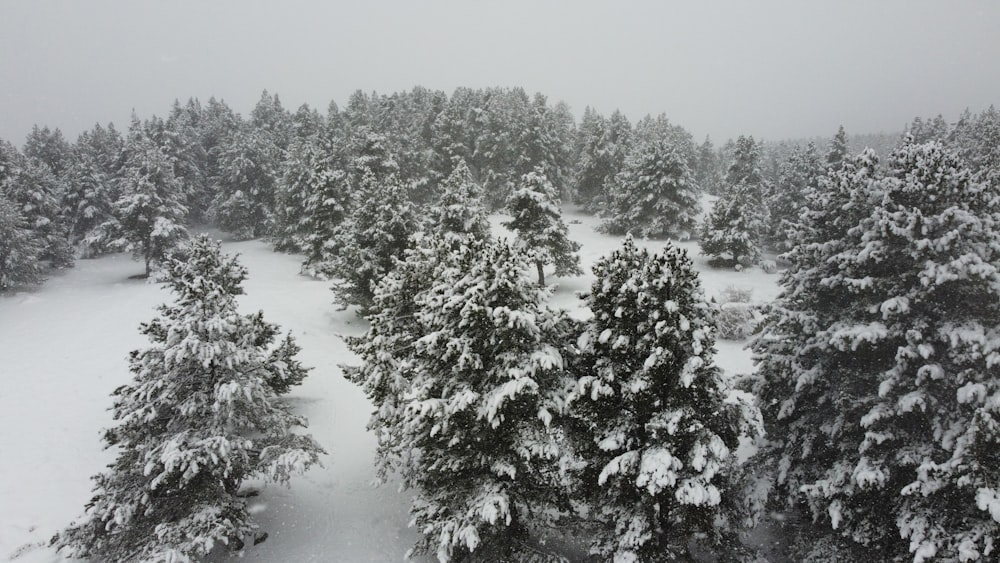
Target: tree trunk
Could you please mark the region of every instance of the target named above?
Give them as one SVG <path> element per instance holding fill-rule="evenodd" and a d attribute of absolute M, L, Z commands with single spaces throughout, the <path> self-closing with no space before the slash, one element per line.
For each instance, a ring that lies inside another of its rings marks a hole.
<path fill-rule="evenodd" d="M 535 262 L 539 280 L 538 282 L 539 286 L 544 287 L 545 285 L 545 278 L 543 266 L 543 263 L 540 259 Z"/>

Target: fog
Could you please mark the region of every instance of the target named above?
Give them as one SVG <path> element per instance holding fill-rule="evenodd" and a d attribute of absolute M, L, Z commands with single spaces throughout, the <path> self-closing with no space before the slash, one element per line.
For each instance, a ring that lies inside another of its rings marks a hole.
<path fill-rule="evenodd" d="M 503 2 L 399 1 L 356 3 L 291 1 L 277 2 L 130 2 L 126 1 L 0 2 L 0 136 L 20 145 L 33 124 L 60 127 L 70 140 L 94 123 L 112 121 L 125 128 L 132 108 L 142 117 L 165 114 L 174 99 L 220 97 L 245 115 L 265 88 L 280 95 L 284 105 L 293 110 L 304 102 L 324 110 L 332 99 L 343 105 L 354 89 L 389 93 L 419 85 L 451 93 L 455 87 L 521 86 L 567 102 L 578 115 L 589 105 L 606 114 L 618 108 L 634 119 L 662 112 L 699 138 L 710 134 L 717 142 L 744 133 L 770 139 L 831 135 L 841 123 L 852 133 L 901 130 L 914 116 L 944 115 L 951 122 L 967 107 L 976 112 L 999 101 L 1000 2 L 876 1 L 561 2 L 508 0 Z"/>

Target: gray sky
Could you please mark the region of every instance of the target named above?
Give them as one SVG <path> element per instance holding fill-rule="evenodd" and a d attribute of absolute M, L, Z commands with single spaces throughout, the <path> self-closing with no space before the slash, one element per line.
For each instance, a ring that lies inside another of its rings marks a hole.
<path fill-rule="evenodd" d="M 419 85 L 451 93 L 455 87 L 519 86 L 567 101 L 578 115 L 589 104 L 606 115 L 618 107 L 632 119 L 662 112 L 700 138 L 709 133 L 717 142 L 743 133 L 770 139 L 833 134 L 840 123 L 855 133 L 899 130 L 915 116 L 943 115 L 951 122 L 966 106 L 976 112 L 1000 101 L 1000 3 L 994 0 L 658 1 L 467 1 L 373 0 L 364 2 L 142 1 L 0 0 L 0 136 L 21 145 L 33 123 L 60 127 L 70 140 L 94 123 L 112 121 L 124 130 L 133 107 L 141 117 L 166 114 L 173 99 L 220 97 L 245 116 L 265 88 L 278 93 L 286 107 L 293 110 L 304 102 L 324 110 L 331 98 L 343 106 L 354 89 L 389 93 Z"/>

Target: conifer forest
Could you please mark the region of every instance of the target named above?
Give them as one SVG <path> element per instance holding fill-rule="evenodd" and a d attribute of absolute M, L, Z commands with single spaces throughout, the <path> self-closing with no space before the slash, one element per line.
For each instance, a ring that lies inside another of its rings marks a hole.
<path fill-rule="evenodd" d="M 921 115 L 887 133 L 834 127 L 809 138 L 768 139 L 749 131 L 726 140 L 693 134 L 667 112 L 642 116 L 582 107 L 514 85 L 441 90 L 418 86 L 390 93 L 360 90 L 325 107 L 289 107 L 269 89 L 243 114 L 219 97 L 182 97 L 152 116 L 133 110 L 130 123 L 101 122 L 69 139 L 56 121 L 35 125 L 24 139 L 0 139 L 0 378 L 9 389 L 0 395 L 0 561 L 118 563 L 371 561 L 572 563 L 719 562 L 1000 562 L 1000 110 L 974 107 L 952 117 Z"/>

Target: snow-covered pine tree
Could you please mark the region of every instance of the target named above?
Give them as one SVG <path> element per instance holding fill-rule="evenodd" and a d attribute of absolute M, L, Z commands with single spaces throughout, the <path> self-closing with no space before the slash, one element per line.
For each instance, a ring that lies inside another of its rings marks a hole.
<path fill-rule="evenodd" d="M 544 307 L 548 292 L 526 279 L 527 256 L 509 243 L 470 240 L 469 244 L 452 249 L 440 238 L 436 248 L 418 257 L 415 253 L 379 286 L 378 309 L 363 347 L 352 346 L 366 362 L 356 376 L 378 407 L 372 427 L 379 431 L 381 464 L 396 465 L 404 486 L 415 490 L 411 512 L 422 537 L 414 549 L 417 554 L 436 553 L 439 560 L 526 560 L 545 557 L 528 536 L 535 524 L 551 519 L 563 493 L 553 483 L 557 457 L 561 454 L 558 431 L 549 425 L 559 413 L 566 380 L 562 358 L 572 325 L 564 314 Z"/>
<path fill-rule="evenodd" d="M 433 235 L 440 235 L 450 240 L 463 241 L 468 238 L 487 239 L 491 236 L 490 227 L 483 201 L 482 190 L 474 181 L 468 168 L 463 160 L 459 160 L 457 165 L 449 176 L 442 184 L 440 188 L 441 195 L 436 204 L 430 208 L 427 228 Z"/>
<path fill-rule="evenodd" d="M 114 217 L 99 227 L 88 242 L 132 252 L 134 256 L 144 261 L 146 277 L 151 273 L 153 265 L 161 262 L 189 236 L 183 222 L 188 212 L 182 203 L 185 195 L 174 175 L 172 164 L 159 148 L 141 133 L 136 133 L 129 141 L 128 155 L 121 177 L 121 196 L 115 204 Z"/>
<path fill-rule="evenodd" d="M 606 162 L 607 174 L 602 181 L 597 196 L 586 206 L 589 212 L 599 214 L 603 212 L 612 198 L 613 182 L 615 175 L 622 170 L 626 159 L 634 144 L 632 125 L 624 114 L 617 110 L 606 120 L 603 137 L 598 143 L 602 148 L 599 154 L 602 160 Z"/>
<path fill-rule="evenodd" d="M 841 288 L 831 288 L 823 283 L 829 273 L 827 263 L 828 258 L 847 251 L 848 232 L 857 226 L 882 197 L 877 158 L 872 150 L 867 150 L 859 156 L 846 158 L 821 178 L 819 189 L 805 191 L 805 204 L 800 220 L 789 233 L 793 246 L 785 256 L 790 266 L 780 274 L 781 294 L 765 311 L 766 322 L 760 336 L 751 342 L 757 371 L 740 383 L 740 387 L 750 388 L 758 398 L 769 438 L 747 465 L 750 471 L 756 475 L 757 486 L 749 491 L 748 500 L 761 518 L 763 509 L 770 506 L 778 511 L 808 509 L 800 505 L 800 487 L 814 476 L 817 468 L 826 467 L 839 455 L 827 443 L 828 438 L 851 405 L 837 397 L 828 380 L 815 377 L 822 356 L 815 351 L 828 345 L 822 329 L 836 320 L 850 300 Z M 801 544 L 811 541 L 812 534 L 803 534 L 795 540 L 804 554 L 815 547 Z M 796 404 L 809 405 L 804 409 L 797 409 Z"/>
<path fill-rule="evenodd" d="M 699 243 L 704 254 L 710 256 L 713 264 L 732 266 L 743 266 L 755 264 L 761 256 L 761 240 L 765 227 L 763 207 L 756 198 L 759 194 L 757 188 L 742 182 L 728 188 L 725 194 L 717 200 L 702 224 Z"/>
<path fill-rule="evenodd" d="M 25 157 L 44 163 L 54 175 L 61 176 L 72 160 L 72 148 L 58 128 L 51 130 L 46 126 L 40 127 L 34 125 L 25 142 L 23 153 Z"/>
<path fill-rule="evenodd" d="M 419 223 L 413 204 L 409 200 L 409 190 L 393 174 L 381 180 L 368 170 L 361 181 L 357 196 L 359 203 L 348 220 L 339 225 L 330 244 L 330 259 L 323 271 L 335 279 L 333 287 L 336 302 L 343 306 L 358 305 L 363 315 L 372 303 L 374 287 L 393 267 L 395 262 L 411 244 L 411 236 L 417 232 Z"/>
<path fill-rule="evenodd" d="M 203 110 L 196 100 L 190 99 L 183 107 L 176 99 L 164 124 L 158 144 L 173 163 L 175 176 L 180 183 L 185 194 L 184 204 L 188 210 L 188 219 L 193 222 L 204 221 L 213 196 L 208 175 L 208 156 L 205 148 L 201 141 L 201 125 Z"/>
<path fill-rule="evenodd" d="M 115 191 L 116 180 L 106 173 L 88 151 L 76 151 L 72 162 L 66 172 L 67 188 L 62 200 L 63 214 L 71 242 L 78 243 L 90 237 L 99 226 L 113 218 L 113 203 L 117 198 Z M 83 250 L 84 255 L 90 256 L 100 253 L 103 249 L 95 247 L 88 247 Z"/>
<path fill-rule="evenodd" d="M 107 471 L 95 477 L 95 495 L 88 505 L 86 516 L 53 539 L 54 544 L 71 556 L 124 563 L 200 560 L 220 543 L 238 550 L 257 528 L 240 493 L 241 482 L 253 477 L 281 483 L 317 462 L 322 450 L 311 437 L 291 432 L 306 423 L 276 399 L 279 393 L 302 380 L 306 372 L 293 358 L 298 349 L 290 337 L 273 346 L 278 327 L 262 320 L 261 314 L 240 315 L 235 302 L 247 273 L 234 257 L 222 255 L 219 244 L 202 236 L 194 240 L 181 258 L 167 262 L 165 282 L 177 296 L 173 304 L 160 306 L 160 315 L 141 328 L 152 344 L 131 354 L 130 367 L 135 380 L 115 390 L 114 417 L 118 424 L 104 434 L 108 446 L 118 446 L 118 455 Z"/>
<path fill-rule="evenodd" d="M 327 158 L 321 157 L 314 160 L 310 179 L 309 194 L 305 202 L 304 227 L 305 235 L 303 241 L 305 248 L 306 258 L 303 264 L 303 270 L 319 276 L 328 277 L 334 274 L 330 269 L 338 249 L 338 234 L 349 219 L 354 205 L 354 194 L 349 181 L 349 175 L 342 170 L 331 166 Z"/>
<path fill-rule="evenodd" d="M 810 142 L 805 148 L 797 147 L 781 166 L 777 182 L 766 198 L 768 214 L 772 219 L 767 223 L 765 237 L 769 246 L 780 252 L 784 252 L 791 249 L 792 243 L 790 232 L 800 220 L 800 213 L 805 203 L 805 193 L 819 189 L 819 181 L 825 170 L 814 143 Z"/>
<path fill-rule="evenodd" d="M 328 257 L 324 245 L 332 238 L 335 228 L 345 220 L 350 208 L 350 192 L 342 162 L 342 150 L 335 139 L 325 135 L 319 135 L 306 139 L 297 139 L 291 143 L 283 168 L 284 172 L 277 189 L 277 208 L 275 214 L 276 227 L 274 237 L 276 249 L 307 253 L 305 264 L 309 270 L 318 273 L 318 268 Z"/>
<path fill-rule="evenodd" d="M 231 233 L 238 239 L 251 239 L 269 234 L 273 230 L 275 201 L 275 185 L 281 158 L 281 151 L 269 135 L 249 126 L 244 126 L 237 131 L 220 151 L 219 162 L 218 192 L 212 204 L 210 215 L 214 218 L 219 227 Z"/>
<path fill-rule="evenodd" d="M 567 227 L 563 221 L 557 195 L 554 188 L 541 170 L 536 170 L 522 176 L 520 185 L 510 196 L 507 202 L 507 211 L 513 218 L 503 225 L 517 234 L 517 242 L 530 253 L 537 270 L 539 285 L 545 286 L 544 266 L 554 263 L 556 276 L 569 276 L 582 274 L 579 264 L 579 243 L 569 240 Z"/>
<path fill-rule="evenodd" d="M 841 164 L 849 155 L 848 141 L 846 133 L 842 124 L 831 141 L 829 150 L 826 156 L 826 162 L 827 168 L 835 171 L 840 169 Z"/>
<path fill-rule="evenodd" d="M 10 201 L 16 205 L 20 214 L 27 223 L 41 250 L 38 258 L 57 268 L 69 267 L 73 265 L 74 257 L 60 202 L 64 191 L 63 183 L 44 162 L 31 158 L 22 160 L 16 175 L 5 186 L 6 195 Z"/>
<path fill-rule="evenodd" d="M 610 193 L 610 200 L 604 214 L 607 219 L 601 228 L 607 233 L 622 234 L 629 232 L 642 237 L 671 237 L 683 240 L 690 238 L 697 228 L 697 216 L 700 212 L 699 192 L 685 158 L 669 140 L 659 139 L 652 141 L 642 141 L 637 144 L 626 160 L 623 170 L 613 178 L 614 186 Z"/>
<path fill-rule="evenodd" d="M 668 244 L 662 253 L 651 254 L 637 247 L 629 235 L 621 247 L 594 265 L 595 279 L 585 301 L 594 315 L 577 341 L 581 353 L 574 363 L 577 380 L 570 397 L 570 414 L 576 421 L 573 438 L 584 464 L 577 494 L 599 526 L 591 549 L 605 561 L 664 561 L 689 558 L 689 542 L 720 547 L 741 524 L 732 509 L 740 504 L 732 493 L 736 471 L 735 449 L 741 436 L 758 434 L 761 429 L 760 415 L 748 394 L 733 390 L 714 364 L 713 310 L 704 298 L 697 275 L 685 251 Z"/>
<path fill-rule="evenodd" d="M 13 203 L 0 190 L 0 292 L 13 288 L 41 283 L 43 279 L 39 256 L 42 250 L 30 228 Z"/>
<path fill-rule="evenodd" d="M 428 291 L 446 275 L 450 275 L 457 255 L 455 241 L 443 236 L 417 236 L 413 246 L 405 251 L 404 256 L 387 275 L 376 284 L 372 304 L 366 317 L 370 326 L 364 336 L 344 338 L 350 348 L 362 361 L 359 366 L 342 366 L 347 378 L 361 387 L 375 408 L 367 428 L 376 436 L 378 447 L 375 461 L 379 480 L 385 482 L 390 474 L 407 472 L 415 462 L 409 458 L 415 452 L 409 443 L 402 441 L 402 428 L 406 419 L 406 398 L 412 376 L 409 358 L 413 357 L 415 342 L 423 336 L 423 329 L 417 317 L 416 297 Z M 482 240 L 465 241 L 476 247 L 481 246 Z"/>
<path fill-rule="evenodd" d="M 709 136 L 706 136 L 705 141 L 698 147 L 696 164 L 694 167 L 694 174 L 696 182 L 704 192 L 715 195 L 719 194 L 722 181 L 722 172 L 719 155 L 713 145 Z"/>
<path fill-rule="evenodd" d="M 763 199 L 768 189 L 759 167 L 759 150 L 752 137 L 741 136 L 736 140 L 732 163 L 727 171 L 725 191 L 716 202 L 701 226 L 700 245 L 703 253 L 711 257 L 712 262 L 717 264 L 743 266 L 756 263 L 760 258 L 762 237 L 767 223 L 767 212 Z"/>
<path fill-rule="evenodd" d="M 999 408 L 1000 376 L 996 342 L 1000 341 L 1000 306 L 995 297 L 1000 288 L 1000 204 L 995 194 L 970 178 L 970 173 L 939 143 L 905 144 L 891 155 L 885 177 L 873 180 L 865 169 L 843 177 L 853 189 L 848 204 L 825 209 L 826 215 L 846 214 L 860 218 L 842 239 L 818 240 L 791 254 L 796 273 L 783 279 L 784 290 L 767 329 L 754 346 L 760 368 L 759 390 L 772 442 L 761 453 L 764 465 L 778 468 L 774 478 L 779 498 L 791 504 L 802 502 L 817 522 L 830 526 L 832 533 L 872 549 L 873 556 L 887 560 L 972 560 L 996 558 L 1000 529 Z"/>

